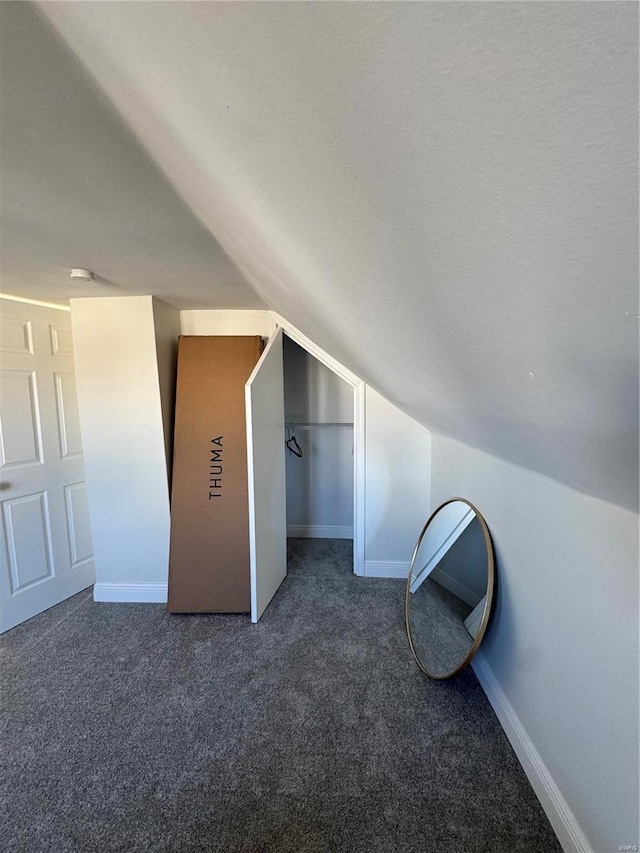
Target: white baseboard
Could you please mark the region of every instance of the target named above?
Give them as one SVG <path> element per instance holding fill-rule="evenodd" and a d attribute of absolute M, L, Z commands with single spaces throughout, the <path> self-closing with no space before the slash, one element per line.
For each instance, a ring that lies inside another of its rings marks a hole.
<path fill-rule="evenodd" d="M 168 596 L 168 583 L 154 583 L 134 584 L 120 583 L 95 583 L 93 597 L 95 602 L 144 603 L 166 603 Z"/>
<path fill-rule="evenodd" d="M 593 853 L 593 849 L 532 741 L 482 653 L 479 651 L 472 662 L 472 667 L 536 794 L 556 834 L 565 853 Z"/>
<path fill-rule="evenodd" d="M 470 606 L 475 607 L 478 602 L 478 596 L 462 584 L 457 580 L 436 567 L 430 572 L 429 577 L 438 583 L 447 590 Z"/>
<path fill-rule="evenodd" d="M 403 561 L 399 562 L 381 561 L 365 561 L 365 566 L 364 577 L 391 578 L 400 578 L 406 580 L 408 575 L 410 563 Z"/>
<path fill-rule="evenodd" d="M 353 526 L 323 525 L 287 525 L 287 536 L 293 538 L 324 538 L 347 539 L 353 539 Z"/>

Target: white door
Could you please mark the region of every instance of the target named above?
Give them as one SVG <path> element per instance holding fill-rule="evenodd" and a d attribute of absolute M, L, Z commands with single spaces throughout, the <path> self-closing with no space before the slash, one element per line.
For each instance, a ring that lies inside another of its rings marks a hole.
<path fill-rule="evenodd" d="M 70 312 L 3 299 L 0 303 L 0 632 L 5 631 L 94 583 L 95 574 L 75 385 Z"/>
<path fill-rule="evenodd" d="M 286 546 L 286 499 L 284 437 L 283 351 L 282 330 L 278 329 L 268 344 L 245 387 L 247 431 L 249 498 L 251 596 L 251 621 L 257 623 L 286 575 L 287 569 Z"/>

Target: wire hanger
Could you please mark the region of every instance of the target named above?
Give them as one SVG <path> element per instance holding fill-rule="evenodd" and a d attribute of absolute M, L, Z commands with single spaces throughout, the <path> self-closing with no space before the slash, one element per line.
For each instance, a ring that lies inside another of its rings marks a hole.
<path fill-rule="evenodd" d="M 290 429 L 287 429 L 287 433 L 291 436 L 286 440 L 286 447 L 291 453 L 299 458 L 303 458 L 303 452 L 296 439 L 295 435 L 291 433 Z"/>

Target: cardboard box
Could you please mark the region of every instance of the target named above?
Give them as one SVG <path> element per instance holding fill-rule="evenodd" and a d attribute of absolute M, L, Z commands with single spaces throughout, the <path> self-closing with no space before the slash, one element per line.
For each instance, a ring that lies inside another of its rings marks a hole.
<path fill-rule="evenodd" d="M 262 353 L 261 337 L 183 336 L 179 338 L 171 511 L 171 529 L 168 602 L 169 612 L 250 612 L 250 593 L 247 459 L 244 386 Z"/>

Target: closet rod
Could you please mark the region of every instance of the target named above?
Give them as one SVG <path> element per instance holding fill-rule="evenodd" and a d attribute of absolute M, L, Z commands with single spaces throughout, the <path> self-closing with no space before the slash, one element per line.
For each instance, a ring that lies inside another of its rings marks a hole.
<path fill-rule="evenodd" d="M 353 423 L 343 422 L 337 422 L 333 423 L 327 422 L 304 423 L 296 422 L 287 422 L 284 427 L 299 430 L 337 429 L 347 429 L 353 427 Z"/>

